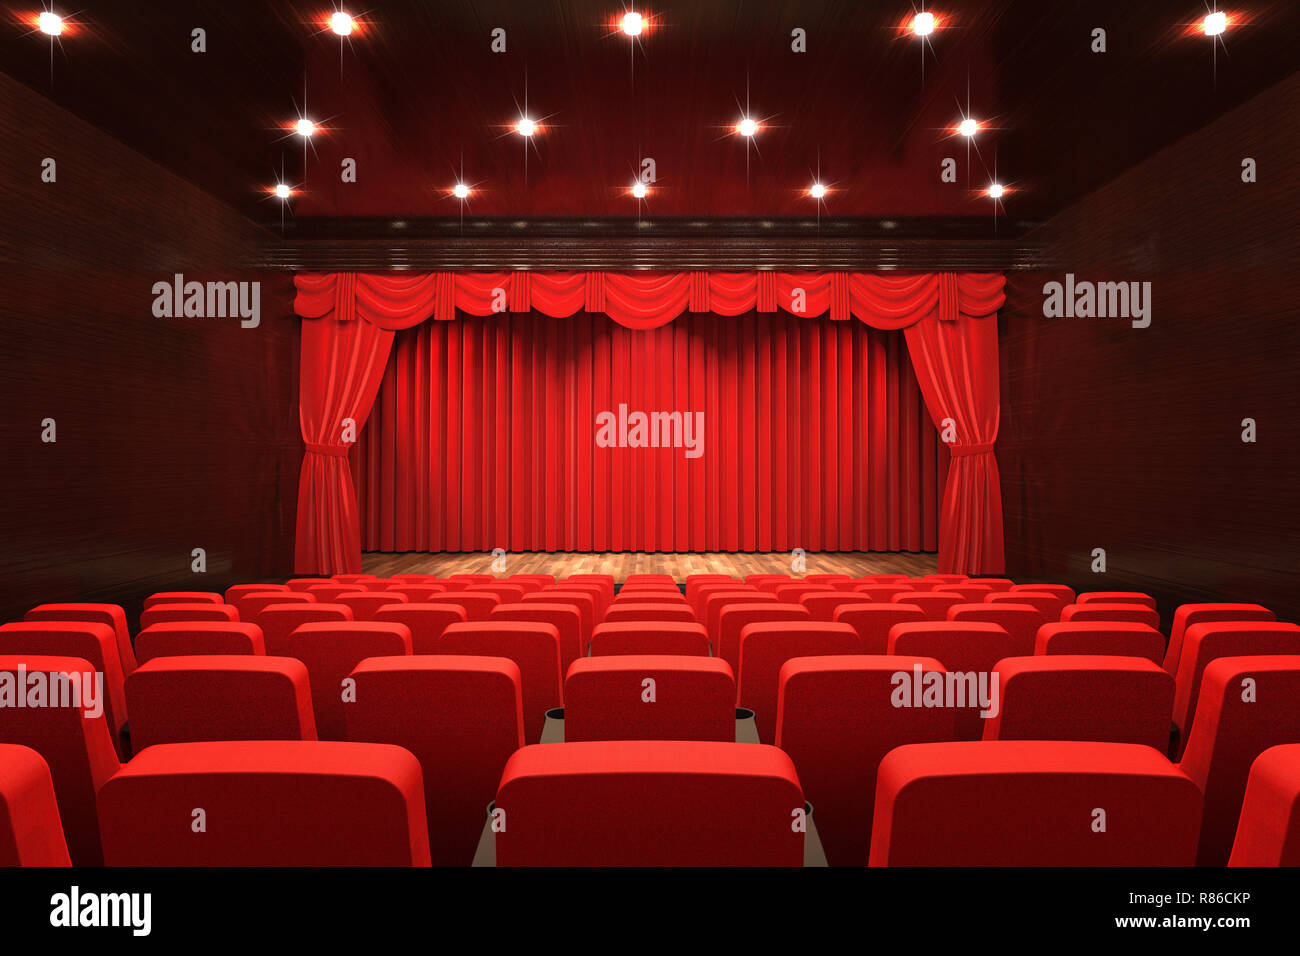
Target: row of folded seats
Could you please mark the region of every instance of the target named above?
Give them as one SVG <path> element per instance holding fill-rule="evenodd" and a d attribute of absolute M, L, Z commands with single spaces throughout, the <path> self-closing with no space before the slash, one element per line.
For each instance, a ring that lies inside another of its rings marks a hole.
<path fill-rule="evenodd" d="M 1300 629 L 1256 605 L 1183 605 L 1166 642 L 1151 598 L 1130 591 L 1075 595 L 1068 587 L 938 575 L 904 581 L 825 576 L 688 577 L 684 591 L 668 576 L 637 576 L 616 591 L 611 577 L 478 576 L 343 577 L 150 596 L 133 643 L 120 607 L 45 604 L 0 630 L 0 680 L 41 673 L 104 683 L 101 709 L 0 707 L 0 743 L 35 748 L 48 764 L 45 785 L 31 782 L 30 753 L 9 745 L 23 792 L 2 797 L 12 822 L 50 793 L 74 864 L 470 863 L 491 801 L 498 863 L 799 863 L 805 798 L 830 864 L 1272 864 L 1300 862 L 1300 810 L 1296 790 L 1300 735 Z M 760 744 L 738 747 L 737 707 L 752 710 Z M 9 855 L 0 834 L 0 862 L 58 861 L 17 842 Z M 549 713 L 563 716 L 563 743 L 538 745 Z M 29 833 L 35 847 L 56 846 L 48 820 Z M 287 823 L 270 806 L 298 807 Z M 227 837 L 206 839 L 213 818 Z"/>

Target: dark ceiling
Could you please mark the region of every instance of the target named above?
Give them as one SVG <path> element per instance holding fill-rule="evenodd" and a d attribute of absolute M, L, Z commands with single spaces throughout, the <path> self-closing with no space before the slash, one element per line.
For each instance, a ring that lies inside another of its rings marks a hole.
<path fill-rule="evenodd" d="M 819 205 L 804 192 L 816 175 L 832 186 L 819 215 L 836 220 L 904 220 L 911 234 L 964 236 L 993 227 L 994 202 L 979 192 L 996 176 L 1009 187 L 999 214 L 1001 235 L 1018 232 L 1295 70 L 1300 4 L 1275 0 L 1240 10 L 1220 47 L 1192 27 L 1207 10 L 1201 2 L 937 1 L 928 5 L 941 20 L 928 48 L 900 28 L 913 14 L 910 3 L 852 0 L 662 0 L 638 8 L 650 22 L 638 46 L 617 30 L 622 0 L 360 0 L 351 10 L 364 24 L 348 43 L 320 28 L 332 3 L 141 0 L 76 0 L 75 23 L 51 56 L 49 40 L 20 22 L 40 6 L 9 5 L 10 22 L 0 35 L 0 68 L 278 232 L 282 207 L 265 190 L 281 176 L 302 189 L 289 205 L 288 233 L 342 236 L 367 219 L 459 218 L 461 204 L 447 192 L 461 174 L 475 186 L 465 216 L 547 221 L 638 216 L 629 188 L 641 156 L 654 157 L 659 177 L 640 213 L 643 217 L 814 217 Z M 987 123 L 972 152 L 950 131 L 969 104 L 969 114 Z M 304 169 L 303 141 L 282 128 L 300 114 L 329 127 L 313 138 Z M 510 129 L 526 102 L 544 127 L 530 147 Z M 730 132 L 747 102 L 764 126 L 752 144 Z M 940 183 L 940 161 L 956 158 L 959 183 Z M 190 30 L 206 28 L 208 53 L 190 53 Z M 357 160 L 357 183 L 339 182 L 343 157 Z M 1106 29 L 1108 53 L 1090 52 L 1091 31 Z M 807 53 L 791 52 L 791 30 L 807 30 Z M 506 30 L 507 53 L 489 50 L 494 27 Z"/>

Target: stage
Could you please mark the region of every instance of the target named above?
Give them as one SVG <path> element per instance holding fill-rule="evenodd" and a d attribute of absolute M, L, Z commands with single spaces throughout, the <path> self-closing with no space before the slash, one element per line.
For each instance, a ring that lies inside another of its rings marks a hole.
<path fill-rule="evenodd" d="M 641 552 L 525 552 L 504 555 L 505 571 L 493 571 L 491 553 L 433 553 L 421 552 L 391 553 L 369 552 L 363 554 L 363 571 L 383 577 L 424 573 L 445 577 L 454 573 L 551 574 L 558 578 L 572 574 L 595 573 L 611 574 L 619 584 L 632 574 L 668 573 L 683 583 L 687 575 L 713 573 L 742 578 L 749 574 L 772 573 L 794 574 L 791 554 L 784 552 L 645 553 Z M 832 573 L 858 577 L 878 573 L 899 573 L 914 577 L 937 572 L 937 555 L 933 553 L 887 552 L 818 552 L 805 555 L 804 574 Z"/>

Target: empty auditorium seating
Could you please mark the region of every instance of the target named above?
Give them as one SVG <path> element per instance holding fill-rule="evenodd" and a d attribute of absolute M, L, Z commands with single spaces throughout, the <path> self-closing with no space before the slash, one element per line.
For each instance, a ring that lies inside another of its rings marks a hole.
<path fill-rule="evenodd" d="M 834 614 L 834 621 L 849 624 L 857 631 L 863 642 L 863 653 L 877 655 L 887 654 L 889 632 L 894 624 L 906 622 L 921 622 L 927 619 L 925 612 L 913 605 L 874 602 L 869 604 L 853 604 L 837 608 Z"/>
<path fill-rule="evenodd" d="M 548 588 L 534 594 L 527 594 L 522 597 L 522 603 L 568 604 L 578 609 L 580 618 L 580 631 L 581 645 L 584 649 L 597 620 L 597 605 L 594 596 L 589 593 L 568 590 L 557 588 Z"/>
<path fill-rule="evenodd" d="M 395 622 L 403 624 L 409 629 L 412 640 L 412 653 L 417 654 L 437 654 L 437 643 L 447 625 L 467 620 L 465 609 L 462 605 L 441 603 L 407 603 L 386 605 L 375 612 L 374 620 L 378 622 Z"/>
<path fill-rule="evenodd" d="M 406 574 L 390 575 L 390 581 L 394 583 L 421 585 L 425 584 L 436 585 L 438 582 L 436 575 L 424 573 L 410 573 Z"/>
<path fill-rule="evenodd" d="M 333 603 L 339 595 L 358 592 L 358 585 L 345 584 L 334 582 L 327 583 L 312 585 L 306 589 L 306 593 L 310 595 L 319 603 Z"/>
<path fill-rule="evenodd" d="M 157 592 L 145 598 L 142 606 L 147 609 L 158 604 L 186 604 L 203 603 L 222 604 L 226 603 L 223 595 L 215 592 L 185 591 L 171 591 L 167 592 Z"/>
<path fill-rule="evenodd" d="M 962 584 L 969 580 L 968 576 L 964 574 L 954 574 L 933 573 L 922 576 L 921 580 L 933 581 L 937 584 L 947 585 Z"/>
<path fill-rule="evenodd" d="M 1067 603 L 1061 596 L 1047 592 L 1023 591 L 1008 591 L 1006 592 L 993 592 L 985 597 L 984 602 L 996 606 L 1002 604 L 1029 605 L 1042 612 L 1045 620 L 1056 620 Z"/>
<path fill-rule="evenodd" d="M 351 607 L 341 604 L 306 603 L 302 604 L 275 604 L 264 607 L 256 616 L 256 623 L 261 629 L 265 644 L 269 648 L 283 645 L 282 641 L 302 624 L 334 621 L 341 622 L 354 620 Z"/>
<path fill-rule="evenodd" d="M 735 707 L 737 691 L 731 667 L 718 658 L 650 655 L 622 655 L 582 658 L 570 665 L 564 683 L 564 738 L 566 742 L 601 740 L 702 740 L 735 741 Z"/>
<path fill-rule="evenodd" d="M 330 578 L 314 577 L 308 577 L 306 578 L 297 578 L 291 579 L 285 582 L 288 589 L 292 591 L 303 592 L 308 592 L 314 586 L 333 583 L 339 583 Z"/>
<path fill-rule="evenodd" d="M 1076 740 L 1144 744 L 1166 752 L 1169 736 L 1169 719 L 1174 697 L 1173 681 L 1161 666 L 1143 658 L 1093 655 L 1006 657 L 997 666 L 998 712 L 984 722 L 983 740 Z"/>
<path fill-rule="evenodd" d="M 566 582 L 560 590 L 566 593 L 573 593 L 590 595 L 594 604 L 595 612 L 594 620 L 598 622 L 603 619 L 605 613 L 614 599 L 613 589 L 607 589 L 598 583 Z M 548 586 L 540 586 L 537 589 L 527 592 L 531 594 L 544 592 Z"/>
<path fill-rule="evenodd" d="M 359 621 L 375 620 L 374 614 L 381 608 L 393 604 L 408 603 L 404 595 L 386 589 L 381 591 L 352 591 L 341 594 L 334 600 L 334 604 L 348 608 L 351 614 L 351 619 Z"/>
<path fill-rule="evenodd" d="M 999 624 L 1013 637 L 1016 656 L 1027 656 L 1034 653 L 1036 634 L 1047 619 L 1046 613 L 1032 605 L 1009 602 L 994 603 L 985 602 L 976 604 L 958 604 L 948 608 L 947 619 L 951 621 L 969 621 Z"/>
<path fill-rule="evenodd" d="M 677 582 L 671 574 L 650 573 L 628 575 L 623 583 L 626 585 L 644 583 L 667 584 L 676 586 Z"/>
<path fill-rule="evenodd" d="M 799 582 L 792 582 L 776 587 L 772 592 L 778 601 L 784 603 L 793 603 L 797 604 L 804 595 L 816 593 L 834 594 L 838 591 L 829 585 L 814 584 Z"/>
<path fill-rule="evenodd" d="M 798 602 L 807 608 L 813 619 L 830 622 L 834 620 L 834 614 L 836 609 L 841 606 L 864 603 L 862 597 L 856 593 L 839 591 L 816 592 L 803 595 Z"/>
<path fill-rule="evenodd" d="M 561 633 L 555 624 L 540 620 L 517 620 L 493 618 L 488 621 L 455 623 L 446 627 L 436 646 L 439 654 L 506 658 L 514 662 L 519 670 L 525 740 L 530 743 L 539 740 L 545 721 L 546 711 L 563 705 Z"/>
<path fill-rule="evenodd" d="M 305 663 L 310 679 L 311 696 L 318 737 L 322 740 L 342 740 L 345 734 L 344 710 L 348 705 L 344 697 L 355 699 L 354 689 L 346 679 L 360 661 L 373 656 L 409 655 L 413 652 L 410 631 L 404 624 L 397 622 L 340 622 L 303 623 L 286 637 L 273 639 L 268 635 L 266 643 L 268 656 L 293 657 Z"/>
<path fill-rule="evenodd" d="M 653 621 L 666 622 L 696 622 L 696 616 L 689 606 L 683 603 L 675 602 L 647 603 L 614 600 L 604 616 L 604 622 L 649 622 Z"/>
<path fill-rule="evenodd" d="M 960 692 L 960 699 L 954 695 L 952 703 L 955 708 L 954 738 L 958 740 L 979 740 L 983 734 L 982 712 L 991 711 L 991 673 L 1000 659 L 1015 656 L 1015 640 L 1000 625 L 982 622 L 937 622 L 896 623 L 889 632 L 887 654 L 935 658 L 953 678 L 954 693 Z M 981 695 L 990 701 L 990 707 L 981 707 Z"/>
<path fill-rule="evenodd" d="M 481 592 L 459 591 L 449 591 L 438 596 L 437 603 L 458 605 L 464 609 L 468 621 L 486 620 L 502 602 L 498 595 Z"/>
<path fill-rule="evenodd" d="M 158 623 L 192 621 L 227 621 L 231 622 L 240 620 L 240 615 L 235 607 L 224 604 L 200 603 L 185 604 L 177 603 L 162 603 L 143 610 L 140 616 L 141 629 Z"/>
<path fill-rule="evenodd" d="M 285 584 L 237 584 L 228 587 L 224 593 L 225 603 L 239 607 L 239 599 L 246 594 L 263 593 L 274 591 L 287 592 L 291 590 Z"/>
<path fill-rule="evenodd" d="M 968 584 L 946 584 L 937 586 L 933 589 L 935 593 L 952 594 L 960 594 L 967 603 L 983 603 L 988 595 L 996 593 L 990 588 L 984 585 Z"/>
<path fill-rule="evenodd" d="M 1069 655 L 1090 654 L 1141 657 L 1160 664 L 1164 654 L 1165 637 L 1151 625 L 1137 623 L 1101 621 L 1048 622 L 1038 628 L 1035 638 L 1034 653 L 1048 655 L 1064 654 Z"/>
<path fill-rule="evenodd" d="M 589 647 L 589 655 L 593 657 L 609 655 L 630 654 L 696 656 L 710 657 L 711 647 L 705 627 L 697 622 L 663 621 L 606 621 L 594 627 Z"/>
<path fill-rule="evenodd" d="M 794 827 L 805 805 L 791 759 L 775 747 L 706 741 L 600 741 L 529 746 L 517 751 L 507 763 L 493 807 L 505 823 L 495 840 L 498 866 L 801 866 L 803 861 L 805 835 Z"/>
<path fill-rule="evenodd" d="M 23 618 L 27 622 L 52 621 L 65 621 L 99 623 L 109 626 L 114 633 L 121 669 L 124 675 L 134 670 L 137 664 L 123 608 L 114 604 L 84 603 L 66 603 L 62 604 L 41 604 L 28 611 Z"/>
<path fill-rule="evenodd" d="M 1201 813 L 1200 793 L 1196 784 L 1153 748 L 1132 744 L 1065 741 L 982 741 L 907 745 L 888 752 L 879 765 L 869 863 L 874 866 L 1190 866 L 1194 860 Z"/>
<path fill-rule="evenodd" d="M 422 773 L 418 759 L 403 748 L 382 744 L 317 741 L 233 741 L 159 745 L 142 752 L 101 788 L 98 804 L 105 859 L 109 866 L 404 866 L 429 864 Z"/>
<path fill-rule="evenodd" d="M 1300 656 L 1219 657 L 1204 668 L 1196 708 L 1179 768 L 1192 778 L 1204 794 L 1204 814 L 1196 863 L 1203 866 L 1223 866 L 1229 858 L 1250 767 L 1258 755 L 1275 745 L 1300 743 Z"/>
<path fill-rule="evenodd" d="M 460 581 L 468 584 L 487 583 L 491 583 L 497 580 L 495 576 L 491 574 L 479 573 L 456 573 L 448 576 L 448 580 L 453 581 Z"/>
<path fill-rule="evenodd" d="M 737 698 L 739 706 L 752 710 L 755 715 L 755 723 L 761 742 L 772 743 L 775 737 L 781 667 L 791 658 L 855 654 L 862 653 L 863 643 L 856 630 L 847 623 L 796 621 L 748 623 L 741 629 L 738 642 Z"/>
<path fill-rule="evenodd" d="M 350 741 L 397 745 L 413 753 L 422 766 L 431 863 L 436 866 L 467 866 L 471 864 L 484 822 L 485 808 L 493 798 L 509 755 L 524 745 L 520 670 L 513 661 L 499 657 L 445 655 L 406 657 L 373 657 L 359 663 L 352 673 L 357 689 L 357 701 L 346 708 L 347 737 Z"/>
<path fill-rule="evenodd" d="M 585 655 L 585 647 L 582 637 L 581 614 L 578 608 L 570 604 L 539 602 L 521 602 L 516 604 L 501 605 L 494 609 L 488 620 L 493 623 L 500 621 L 534 622 L 551 624 L 557 631 L 559 636 L 560 663 L 561 675 L 574 660 Z"/>
<path fill-rule="evenodd" d="M 132 716 L 131 726 L 132 744 L 137 753 L 151 745 L 216 740 L 313 740 L 317 739 L 307 667 L 299 660 L 286 657 L 248 656 L 179 656 L 158 658 L 141 665 L 126 681 L 126 697 Z"/>
<path fill-rule="evenodd" d="M 0 867 L 21 866 L 64 867 L 71 865 L 49 768 L 38 752 L 24 746 L 0 743 Z"/>
<path fill-rule="evenodd" d="M 742 585 L 731 582 L 712 582 L 703 584 L 695 590 L 694 597 L 688 598 L 688 601 L 701 623 L 707 623 L 707 607 L 709 596 L 716 594 L 723 594 L 734 595 L 738 593 L 744 595 L 759 595 L 758 600 L 768 600 L 775 601 L 775 596 L 769 592 L 764 592 L 753 586 Z"/>
<path fill-rule="evenodd" d="M 959 604 L 967 603 L 960 595 L 945 592 L 923 591 L 905 591 L 894 595 L 889 599 L 892 603 L 919 607 L 929 620 L 946 621 L 948 609 Z"/>
<path fill-rule="evenodd" d="M 943 673 L 942 665 L 930 658 L 871 655 L 838 656 L 798 657 L 786 661 L 779 671 L 775 745 L 787 753 L 794 762 L 806 799 L 813 805 L 818 831 L 831 866 L 865 866 L 867 862 L 878 764 L 885 753 L 904 744 L 952 740 L 954 711 L 945 707 L 894 706 L 902 681 L 895 676 L 903 673 L 910 682 L 918 674 Z"/>
<path fill-rule="evenodd" d="M 1152 596 L 1142 592 L 1128 591 L 1100 591 L 1096 592 L 1080 592 L 1072 603 L 1083 604 L 1138 604 L 1156 610 L 1156 601 Z"/>
<path fill-rule="evenodd" d="M 1091 603 L 1066 605 L 1062 610 L 1059 621 L 1107 621 L 1141 623 L 1159 629 L 1159 616 L 1156 610 L 1138 603 L 1122 604 Z"/>
<path fill-rule="evenodd" d="M 254 621 L 262 609 L 273 604 L 302 603 L 318 603 L 314 595 L 308 593 L 288 591 L 261 591 L 259 592 L 248 592 L 238 597 L 236 605 L 239 620 Z"/>
<path fill-rule="evenodd" d="M 363 581 L 378 579 L 376 575 L 364 573 L 342 573 L 332 575 L 330 579 L 346 584 L 356 584 Z"/>
<path fill-rule="evenodd" d="M 488 593 L 497 595 L 502 603 L 510 603 L 520 601 L 529 590 L 521 585 L 497 581 L 490 583 L 472 584 L 466 589 L 466 593 Z"/>
<path fill-rule="evenodd" d="M 507 582 L 512 583 L 535 586 L 536 590 L 546 586 L 554 585 L 556 582 L 554 575 L 548 574 L 515 574 L 507 578 Z M 525 588 L 530 590 L 534 588 Z"/>
<path fill-rule="evenodd" d="M 1008 589 L 1008 593 L 1015 593 L 1019 591 L 1027 591 L 1039 593 L 1050 593 L 1061 599 L 1060 603 L 1061 607 L 1075 602 L 1076 593 L 1073 589 L 1065 585 L 1055 584 L 1017 584 Z"/>
<path fill-rule="evenodd" d="M 731 603 L 720 606 L 716 624 L 708 628 L 714 649 L 714 655 L 727 661 L 739 675 L 740 662 L 740 639 L 743 628 L 750 624 L 764 622 L 813 621 L 806 607 L 796 603 Z"/>
<path fill-rule="evenodd" d="M 982 577 L 972 577 L 967 579 L 967 583 L 981 585 L 989 587 L 995 591 L 1006 591 L 1014 587 L 1016 582 L 1006 578 Z"/>
<path fill-rule="evenodd" d="M 1300 744 L 1273 746 L 1260 754 L 1251 766 L 1231 854 L 1228 866 L 1300 866 Z"/>
<path fill-rule="evenodd" d="M 399 583 L 387 586 L 384 593 L 399 595 L 405 598 L 405 603 L 427 603 L 436 602 L 440 594 L 445 593 L 445 588 L 440 585 L 412 585 Z M 317 600 L 326 600 L 322 596 Z"/>
<path fill-rule="evenodd" d="M 909 576 L 902 574 L 881 573 L 877 574 L 870 574 L 863 577 L 863 582 L 870 582 L 874 584 L 892 584 L 909 580 Z"/>
<path fill-rule="evenodd" d="M 46 674 L 46 686 L 52 689 L 51 675 L 69 681 L 57 694 L 58 702 L 67 706 L 33 708 L 12 706 L 0 707 L 0 751 L 11 745 L 21 745 L 37 751 L 49 767 L 69 856 L 76 866 L 100 866 L 103 862 L 95 804 L 96 790 L 120 768 L 109 723 L 102 710 L 103 700 L 87 694 L 80 688 L 94 689 L 95 674 L 92 665 L 84 659 L 24 654 L 0 656 L 0 672 L 17 683 L 18 675 Z M 0 787 L 4 786 L 5 770 L 0 769 Z M 46 696 L 47 705 L 56 699 L 55 693 Z"/>
<path fill-rule="evenodd" d="M 136 635 L 136 653 L 140 665 L 158 657 L 204 655 L 265 655 L 265 645 L 262 630 L 258 625 L 248 622 L 170 622 L 149 626 Z"/>
<path fill-rule="evenodd" d="M 1275 621 L 1275 614 L 1270 610 L 1257 604 L 1206 603 L 1182 605 L 1176 609 L 1171 628 L 1169 641 L 1164 660 L 1164 667 L 1172 674 L 1176 674 L 1186 629 L 1194 624 L 1224 621 Z"/>

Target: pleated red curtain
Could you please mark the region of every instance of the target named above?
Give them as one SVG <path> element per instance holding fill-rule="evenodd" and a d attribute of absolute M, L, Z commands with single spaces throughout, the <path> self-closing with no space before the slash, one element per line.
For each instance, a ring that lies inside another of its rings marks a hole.
<path fill-rule="evenodd" d="M 506 313 L 423 324 L 398 333 L 372 414 L 351 462 L 360 504 L 363 549 L 385 551 L 561 551 L 935 550 L 939 542 L 939 489 L 943 487 L 948 455 L 928 418 L 902 335 L 862 324 L 779 313 L 752 313 L 731 318 L 689 313 L 653 329 L 630 329 L 599 314 L 580 312 L 565 319 Z M 703 412 L 703 454 L 689 458 L 685 448 L 600 447 L 597 440 L 599 412 L 618 414 L 620 403 L 631 412 Z"/>

